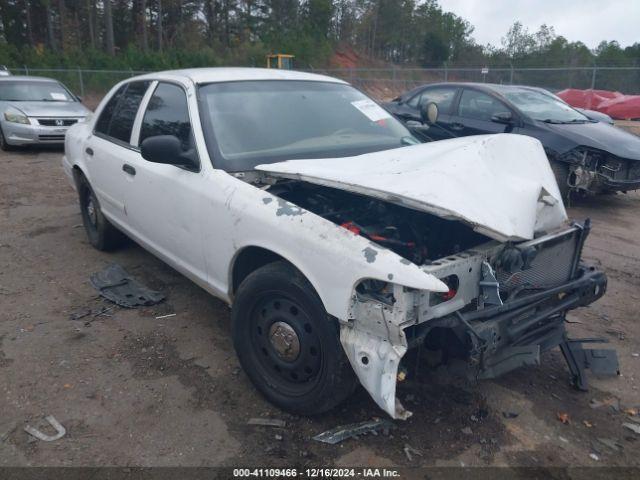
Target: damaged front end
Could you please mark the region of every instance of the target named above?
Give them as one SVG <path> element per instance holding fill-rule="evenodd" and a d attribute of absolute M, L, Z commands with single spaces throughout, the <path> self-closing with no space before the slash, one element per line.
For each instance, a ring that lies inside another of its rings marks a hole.
<path fill-rule="evenodd" d="M 361 383 L 369 392 L 378 405 L 394 418 L 405 419 L 411 415 L 396 398 L 396 383 L 403 374 L 402 361 L 407 351 L 416 347 L 436 355 L 439 364 L 463 363 L 468 376 L 477 379 L 493 378 L 524 365 L 539 365 L 541 352 L 560 346 L 578 388 L 586 389 L 585 369 L 589 367 L 594 374 L 616 374 L 618 369 L 615 352 L 606 350 L 583 350 L 580 341 L 568 339 L 565 327 L 565 315 L 569 310 L 592 303 L 605 293 L 607 282 L 605 274 L 580 262 L 582 247 L 589 232 L 589 220 L 528 241 L 499 242 L 477 232 L 465 224 L 361 195 L 298 181 L 282 181 L 269 188 L 269 192 L 318 215 L 353 233 L 369 239 L 371 256 L 375 257 L 376 249 L 384 247 L 398 254 L 401 262 L 413 263 L 448 286 L 449 292 L 432 292 L 408 288 L 395 283 L 393 274 L 388 275 L 387 282 L 376 279 L 363 279 L 354 289 L 347 319 L 341 323 L 341 343 Z"/>
<path fill-rule="evenodd" d="M 347 309 L 333 309 L 341 323 L 340 339 L 356 375 L 378 405 L 394 418 L 407 418 L 411 413 L 405 410 L 396 398 L 396 382 L 404 376 L 403 359 L 410 348 L 426 350 L 431 364 L 462 365 L 467 375 L 479 379 L 496 377 L 523 365 L 539 364 L 541 352 L 560 346 L 578 388 L 586 389 L 585 368 L 597 374 L 616 374 L 618 367 L 615 351 L 582 349 L 581 340 L 568 339 L 564 321 L 568 311 L 594 302 L 606 292 L 606 274 L 581 263 L 582 248 L 589 231 L 589 222 L 569 225 L 556 182 L 541 144 L 537 140 L 517 135 L 493 135 L 443 141 L 343 159 L 298 160 L 255 167 L 266 175 L 262 180 L 268 192 L 368 241 L 362 252 L 367 263 L 360 271 L 342 274 L 355 281 Z M 393 252 L 400 263 L 417 268 L 439 288 L 413 288 L 399 277 L 401 269 L 390 266 L 388 252 Z M 381 276 L 380 268 L 370 269 L 384 255 L 386 273 Z"/>
<path fill-rule="evenodd" d="M 607 282 L 605 274 L 580 262 L 582 246 L 589 231 L 589 221 L 582 225 L 575 224 L 569 229 L 518 244 L 498 244 L 491 242 L 429 263 L 422 268 L 451 286 L 447 294 L 409 290 L 394 284 L 391 301 L 384 302 L 378 297 L 355 293 L 352 308 L 353 318 L 342 327 L 341 341 L 361 381 L 381 407 L 395 418 L 406 418 L 410 415 L 395 398 L 395 386 L 402 357 L 410 348 L 420 348 L 436 354 L 441 364 L 465 362 L 467 376 L 477 379 L 494 378 L 524 365 L 539 365 L 541 352 L 560 346 L 571 372 L 574 385 L 583 391 L 587 385 L 584 370 L 588 368 L 596 375 L 618 374 L 617 358 L 614 350 L 585 350 L 580 343 L 598 341 L 593 339 L 569 340 L 565 327 L 565 315 L 569 310 L 592 303 L 605 293 Z"/>
<path fill-rule="evenodd" d="M 640 189 L 640 161 L 636 160 L 618 157 L 602 150 L 584 147 L 577 147 L 562 155 L 552 155 L 556 160 L 568 164 L 568 173 L 566 181 L 568 187 L 572 190 L 587 193 L 624 192 Z"/>

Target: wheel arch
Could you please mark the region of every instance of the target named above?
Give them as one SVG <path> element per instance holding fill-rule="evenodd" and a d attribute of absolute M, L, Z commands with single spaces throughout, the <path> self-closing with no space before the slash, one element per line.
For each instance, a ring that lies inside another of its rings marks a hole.
<path fill-rule="evenodd" d="M 84 172 L 81 167 L 76 164 L 72 166 L 72 172 L 74 181 L 77 189 L 80 187 L 79 183 L 82 177 L 86 179 L 86 176 Z"/>
<path fill-rule="evenodd" d="M 268 264 L 278 261 L 282 261 L 287 263 L 300 272 L 302 276 L 306 279 L 318 295 L 326 309 L 327 305 L 321 291 L 311 277 L 305 272 L 305 268 L 281 253 L 277 252 L 272 249 L 256 245 L 249 245 L 243 247 L 237 251 L 232 260 L 229 270 L 229 297 L 232 303 L 239 287 L 245 278 L 258 269 Z"/>

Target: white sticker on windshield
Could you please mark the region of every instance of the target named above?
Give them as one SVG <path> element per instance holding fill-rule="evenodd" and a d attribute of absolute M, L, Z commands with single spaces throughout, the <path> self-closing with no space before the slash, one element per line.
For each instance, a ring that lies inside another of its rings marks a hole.
<path fill-rule="evenodd" d="M 54 92 L 50 92 L 50 96 L 55 100 L 63 100 L 61 101 L 67 100 L 67 96 L 63 93 Z"/>
<path fill-rule="evenodd" d="M 376 103 L 369 99 L 362 100 L 351 102 L 351 104 L 372 121 L 376 122 L 383 119 L 389 118 L 390 114 Z"/>

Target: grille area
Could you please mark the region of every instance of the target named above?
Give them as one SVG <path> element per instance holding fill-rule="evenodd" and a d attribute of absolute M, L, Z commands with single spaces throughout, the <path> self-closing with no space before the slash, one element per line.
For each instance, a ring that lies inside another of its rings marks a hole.
<path fill-rule="evenodd" d="M 66 118 L 62 119 L 38 119 L 38 123 L 43 126 L 55 126 L 59 127 L 66 126 L 70 126 L 76 123 L 77 123 L 78 119 L 71 119 Z M 62 125 L 55 123 L 59 121 L 61 121 Z"/>
<path fill-rule="evenodd" d="M 530 267 L 516 272 L 509 272 L 496 268 L 496 275 L 501 291 L 508 292 L 520 287 L 533 289 L 550 288 L 569 281 L 572 274 L 571 270 L 575 253 L 578 247 L 579 231 L 575 230 L 562 236 L 540 243 L 528 242 L 536 247 L 537 254 L 531 262 Z"/>
<path fill-rule="evenodd" d="M 640 179 L 640 162 L 638 161 L 628 160 L 610 156 L 600 166 L 600 172 L 609 177 L 615 180 L 635 180 Z"/>
<path fill-rule="evenodd" d="M 65 137 L 64 133 L 61 135 L 40 135 L 38 136 L 39 140 L 48 141 L 64 141 Z"/>

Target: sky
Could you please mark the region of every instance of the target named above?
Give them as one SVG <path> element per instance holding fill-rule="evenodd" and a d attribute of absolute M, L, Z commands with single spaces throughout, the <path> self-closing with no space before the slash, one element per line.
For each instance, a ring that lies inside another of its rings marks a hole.
<path fill-rule="evenodd" d="M 556 34 L 563 36 L 570 41 L 581 41 L 591 48 L 595 48 L 603 40 L 617 40 L 623 48 L 640 41 L 640 0 L 439 0 L 443 10 L 452 12 L 469 21 L 475 28 L 472 35 L 480 45 L 491 44 L 497 46 L 501 46 L 501 39 L 515 21 L 519 21 L 532 32 L 537 31 L 539 26 L 543 24 L 554 27 Z"/>

